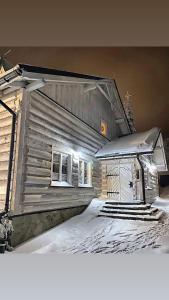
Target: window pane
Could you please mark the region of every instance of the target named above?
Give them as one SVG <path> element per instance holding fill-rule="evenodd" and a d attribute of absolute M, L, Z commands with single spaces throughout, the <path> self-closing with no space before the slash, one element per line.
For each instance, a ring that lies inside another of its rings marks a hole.
<path fill-rule="evenodd" d="M 57 181 L 59 181 L 59 168 L 60 164 L 61 154 L 58 154 L 54 153 L 53 156 L 53 176 L 52 180 Z"/>
<path fill-rule="evenodd" d="M 88 163 L 86 162 L 84 162 L 84 184 L 88 184 Z"/>
<path fill-rule="evenodd" d="M 62 154 L 62 181 L 67 181 L 68 173 L 68 158 L 69 156 L 65 154 Z"/>

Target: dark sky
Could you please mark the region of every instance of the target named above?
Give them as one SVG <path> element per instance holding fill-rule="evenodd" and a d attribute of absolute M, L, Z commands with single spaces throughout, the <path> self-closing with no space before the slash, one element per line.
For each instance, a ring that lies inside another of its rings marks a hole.
<path fill-rule="evenodd" d="M 161 128 L 164 135 L 169 137 L 169 48 L 155 47 L 143 47 L 139 48 L 135 47 L 97 47 L 99 48 L 91 47 L 76 48 L 64 47 L 51 48 L 45 47 L 40 48 L 30 47 L 31 48 L 14 47 L 12 52 L 8 56 L 8 60 L 15 64 L 20 63 L 33 64 L 39 66 L 44 66 L 53 68 L 69 70 L 71 71 L 110 77 L 115 79 L 122 99 L 123 99 L 127 90 L 132 95 L 132 99 L 134 111 L 135 122 L 137 131 L 147 130 L 155 126 L 157 126 Z M 10 48 L 5 47 L 0 49 L 0 54 Z"/>

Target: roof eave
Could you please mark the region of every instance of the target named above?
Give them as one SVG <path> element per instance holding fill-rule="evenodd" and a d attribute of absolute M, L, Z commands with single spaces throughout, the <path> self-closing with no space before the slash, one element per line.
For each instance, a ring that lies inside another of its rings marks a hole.
<path fill-rule="evenodd" d="M 17 64 L 16 66 L 11 69 L 7 71 L 1 76 L 0 77 L 0 90 L 2 90 L 8 86 L 11 83 L 17 80 L 33 81 L 41 79 L 45 80 L 47 82 L 52 82 L 52 81 L 60 83 L 60 82 L 65 83 L 70 83 L 74 84 L 78 83 L 83 84 L 95 84 L 99 82 L 99 84 L 104 84 L 109 82 L 113 80 L 107 78 L 103 78 L 90 75 L 81 74 L 63 71 L 56 70 L 56 74 L 54 74 L 55 69 L 51 69 L 51 75 L 50 73 L 50 69 L 40 67 L 28 66 L 30 65 Z M 44 72 L 39 72 L 42 70 Z M 46 69 L 46 74 L 45 72 Z"/>
<path fill-rule="evenodd" d="M 153 150 L 149 150 L 151 151 L 138 152 L 122 153 L 111 154 L 99 156 L 99 154 L 98 156 L 96 152 L 95 156 L 96 158 L 101 159 L 114 158 L 119 157 L 130 156 L 134 156 L 148 154 L 152 154 L 153 152 Z"/>
<path fill-rule="evenodd" d="M 2 75 L 0 77 L 0 90 L 3 90 L 5 88 L 11 83 L 22 78 L 22 70 L 21 70 L 19 65 L 17 65 L 11 69 L 7 71 Z"/>

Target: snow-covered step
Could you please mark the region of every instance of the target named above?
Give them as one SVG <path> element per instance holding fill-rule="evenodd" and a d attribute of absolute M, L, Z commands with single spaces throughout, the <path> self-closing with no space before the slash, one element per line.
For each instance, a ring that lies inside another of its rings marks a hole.
<path fill-rule="evenodd" d="M 107 204 L 103 206 L 104 208 L 109 209 L 123 209 L 138 210 L 143 210 L 148 209 L 152 206 L 150 204 L 146 204 L 134 205 L 120 205 L 116 204 L 118 205 L 111 204 L 113 205 Z"/>
<path fill-rule="evenodd" d="M 144 210 L 140 210 L 134 209 L 136 210 L 132 209 L 133 210 L 125 209 L 111 209 L 103 207 L 103 209 L 99 212 L 103 213 L 102 212 L 110 214 L 112 213 L 115 214 L 120 214 L 118 213 L 122 214 L 143 215 L 150 215 L 158 211 L 158 209 L 156 208 L 152 208 Z"/>
<path fill-rule="evenodd" d="M 118 214 L 114 213 L 100 212 L 98 216 L 99 217 L 107 217 L 117 219 L 122 219 L 133 220 L 150 221 L 158 221 L 161 217 L 163 213 L 162 211 L 158 211 L 158 212 L 152 215 L 145 215 L 147 214 L 142 215 L 126 214 L 116 213 Z"/>
<path fill-rule="evenodd" d="M 143 205 L 144 203 L 140 201 L 128 202 L 122 202 L 112 201 L 114 200 L 110 201 L 109 200 L 105 202 L 105 204 L 116 205 Z"/>

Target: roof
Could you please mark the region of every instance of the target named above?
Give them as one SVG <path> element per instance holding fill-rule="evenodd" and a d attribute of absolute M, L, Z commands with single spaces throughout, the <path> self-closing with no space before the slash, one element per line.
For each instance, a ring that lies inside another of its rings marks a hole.
<path fill-rule="evenodd" d="M 20 82 L 27 84 L 31 81 L 39 80 L 43 80 L 43 82 L 54 81 L 68 83 L 78 83 L 97 84 L 99 81 L 99 84 L 105 84 L 114 82 L 114 80 L 110 78 L 106 78 L 93 75 L 84 74 L 76 73 L 68 71 L 42 67 L 25 64 L 18 64 L 13 67 L 7 70 L 1 74 L 0 75 L 0 90 L 2 90 L 14 82 Z"/>
<path fill-rule="evenodd" d="M 94 155 L 98 158 L 104 158 L 108 157 L 119 156 L 143 153 L 149 153 L 153 152 L 155 146 L 160 133 L 160 129 L 156 127 L 155 127 L 150 130 L 145 132 L 132 134 L 118 138 L 115 139 L 110 142 L 109 142 Z"/>
<path fill-rule="evenodd" d="M 99 80 L 104 79 L 104 78 L 92 75 L 89 75 L 77 73 L 72 72 L 63 70 L 59 70 L 51 68 L 40 67 L 38 66 L 34 66 L 26 64 L 19 64 L 20 69 L 25 71 L 27 72 L 38 73 L 45 74 L 56 75 L 60 76 L 71 77 L 78 78 Z"/>
<path fill-rule="evenodd" d="M 56 78 L 59 79 L 63 80 L 63 78 L 68 78 L 66 79 L 70 81 L 70 79 L 75 80 L 79 79 L 80 81 L 83 80 L 86 82 L 95 81 L 93 82 L 102 81 L 107 81 L 105 82 L 112 80 L 112 79 L 105 78 L 93 75 L 84 74 L 76 73 L 68 71 L 42 67 L 25 64 L 17 64 L 17 65 L 10 69 L 6 70 L 5 71 L 1 76 L 0 74 L 0 85 L 4 85 L 5 82 L 8 83 L 18 79 L 21 80 L 28 79 L 26 80 L 38 79 L 42 79 L 40 78 L 52 80 Z"/>
<path fill-rule="evenodd" d="M 10 69 L 4 72 L 0 77 L 0 91 L 5 89 L 5 94 L 20 88 L 25 88 L 27 92 L 30 92 L 38 90 L 43 87 L 46 83 L 54 82 L 58 84 L 80 84 L 84 85 L 84 90 L 87 83 L 86 89 L 90 90 L 98 88 L 100 92 L 109 102 L 111 106 L 111 109 L 114 113 L 115 122 L 116 122 L 119 133 L 121 135 L 127 134 L 131 132 L 130 126 L 127 118 L 125 112 L 117 87 L 115 80 L 109 78 L 105 78 L 97 76 L 76 73 L 62 70 L 52 69 L 41 67 L 24 64 L 18 64 Z"/>

